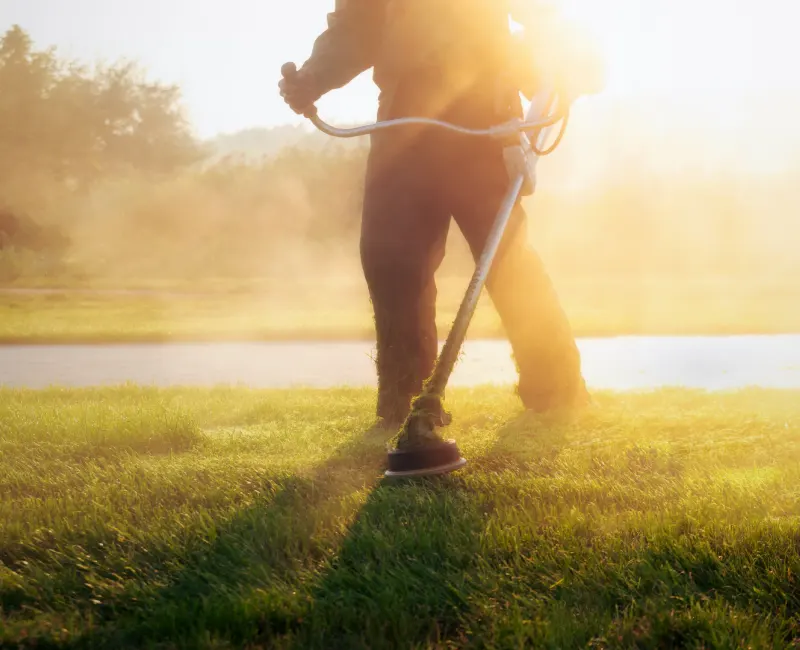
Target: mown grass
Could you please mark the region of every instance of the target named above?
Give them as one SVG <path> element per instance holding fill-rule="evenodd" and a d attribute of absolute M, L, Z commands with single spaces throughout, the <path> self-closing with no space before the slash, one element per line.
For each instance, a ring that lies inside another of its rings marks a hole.
<path fill-rule="evenodd" d="M 265 391 L 226 388 L 162 390 L 128 386 L 93 390 L 0 391 L 0 644 L 4 647 L 522 648 L 791 647 L 800 636 L 800 392 L 751 390 L 721 395 L 673 390 L 639 394 L 597 394 L 597 406 L 571 422 L 550 422 L 524 414 L 510 391 L 498 387 L 452 391 L 447 400 L 456 418 L 451 431 L 470 461 L 465 471 L 409 484 L 382 480 L 385 436 L 369 430 L 374 399 L 371 390 Z"/>
<path fill-rule="evenodd" d="M 0 343 L 52 343 L 214 340 L 366 340 L 374 338 L 371 308 L 363 280 L 356 275 L 305 282 L 297 280 L 278 287 L 275 282 L 222 280 L 191 285 L 163 283 L 134 283 L 124 291 L 101 285 L 62 288 L 61 293 L 36 293 L 42 288 L 18 286 L 0 290 Z M 576 336 L 774 334 L 800 331 L 800 292 L 791 277 L 763 282 L 725 277 L 679 281 L 674 278 L 602 277 L 555 280 Z M 440 278 L 437 319 L 440 332 L 448 332 L 469 279 L 466 274 Z M 488 296 L 484 293 L 470 327 L 471 337 L 504 337 L 503 326 Z"/>

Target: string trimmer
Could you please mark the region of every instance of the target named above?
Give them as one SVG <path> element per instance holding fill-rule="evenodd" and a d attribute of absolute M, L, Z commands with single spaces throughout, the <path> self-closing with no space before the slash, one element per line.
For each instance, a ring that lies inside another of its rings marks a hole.
<path fill-rule="evenodd" d="M 450 418 L 443 408 L 444 392 L 453 370 L 487 277 L 514 207 L 520 197 L 533 194 L 536 182 L 535 174 L 537 159 L 552 152 L 561 140 L 568 120 L 569 106 L 559 107 L 557 94 L 549 89 L 544 89 L 533 97 L 524 120 L 517 119 L 486 129 L 469 129 L 450 123 L 428 118 L 401 118 L 353 128 L 336 128 L 319 119 L 315 105 L 303 113 L 319 130 L 333 137 L 348 138 L 367 135 L 379 130 L 414 125 L 434 126 L 468 136 L 482 138 L 495 138 L 505 142 L 504 153 L 510 183 L 445 343 L 437 359 L 432 373 L 425 383 L 422 392 L 412 401 L 411 410 L 400 432 L 395 436 L 393 449 L 388 452 L 388 468 L 385 473 L 387 477 L 413 477 L 448 473 L 463 467 L 467 462 L 461 455 L 455 441 L 442 439 L 437 433 L 437 428 L 449 424 Z M 561 129 L 554 143 L 545 150 L 544 143 L 555 126 L 560 122 Z M 297 72 L 294 64 L 286 64 L 281 71 L 286 79 Z"/>

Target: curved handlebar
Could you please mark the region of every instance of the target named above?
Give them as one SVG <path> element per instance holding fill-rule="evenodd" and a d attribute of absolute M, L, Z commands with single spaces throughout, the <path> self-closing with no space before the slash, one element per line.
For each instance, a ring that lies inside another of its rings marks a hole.
<path fill-rule="evenodd" d="M 480 137 L 502 138 L 522 132 L 538 130 L 554 125 L 563 119 L 562 115 L 558 114 L 539 121 L 531 122 L 519 120 L 514 120 L 486 129 L 471 129 L 447 122 L 434 119 L 409 117 L 382 121 L 357 127 L 347 128 L 342 128 L 331 126 L 319 118 L 315 113 L 306 116 L 319 130 L 333 137 L 346 138 L 356 137 L 391 128 L 414 125 L 439 127 L 459 134 Z"/>
<path fill-rule="evenodd" d="M 316 105 L 312 105 L 303 111 L 303 115 L 311 121 L 314 126 L 327 135 L 340 138 L 349 138 L 367 135 L 380 130 L 413 125 L 437 127 L 464 135 L 483 137 L 503 138 L 521 133 L 540 130 L 554 125 L 565 118 L 565 114 L 558 112 L 540 120 L 532 121 L 527 121 L 516 119 L 485 129 L 472 129 L 447 122 L 430 118 L 410 117 L 382 121 L 371 124 L 349 128 L 343 128 L 335 127 L 325 122 L 318 117 Z M 298 73 L 294 63 L 287 63 L 282 66 L 281 71 L 283 77 L 289 79 Z"/>

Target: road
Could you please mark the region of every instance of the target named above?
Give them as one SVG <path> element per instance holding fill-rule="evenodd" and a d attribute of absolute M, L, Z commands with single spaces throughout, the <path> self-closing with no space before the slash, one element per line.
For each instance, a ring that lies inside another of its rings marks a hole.
<path fill-rule="evenodd" d="M 263 388 L 357 386 L 374 386 L 373 345 L 365 342 L 282 342 L 254 343 L 187 343 L 95 345 L 20 345 L 0 346 L 0 386 L 40 388 L 51 386 L 78 387 L 118 384 L 128 382 L 159 386 L 192 385 L 196 386 L 241 385 Z M 594 389 L 645 390 L 665 386 L 681 386 L 714 390 L 756 386 L 780 388 L 800 388 L 800 335 L 776 336 L 708 337 L 628 337 L 579 340 L 587 383 Z M 506 341 L 468 341 L 451 381 L 451 386 L 470 386 L 482 384 L 513 384 L 515 372 Z"/>

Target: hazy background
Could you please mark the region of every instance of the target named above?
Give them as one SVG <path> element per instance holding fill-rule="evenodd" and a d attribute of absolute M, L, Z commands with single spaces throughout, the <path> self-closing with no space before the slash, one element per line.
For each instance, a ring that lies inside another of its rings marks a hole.
<path fill-rule="evenodd" d="M 307 316 L 328 301 L 367 314 L 357 249 L 361 184 L 366 142 L 338 143 L 312 131 L 284 106 L 275 89 L 282 62 L 305 59 L 334 1 L 182 0 L 103 1 L 99 0 L 0 0 L 0 30 L 7 32 L 0 61 L 0 204 L 6 216 L 0 223 L 0 281 L 7 285 L 204 286 L 252 286 L 269 295 L 276 310 L 301 298 Z M 800 137 L 793 118 L 800 107 L 800 47 L 794 33 L 800 7 L 789 1 L 578 0 L 563 3 L 565 11 L 586 23 L 603 45 L 610 73 L 608 90 L 578 103 L 563 145 L 542 163 L 540 190 L 527 204 L 532 217 L 531 238 L 547 263 L 571 313 L 580 321 L 622 331 L 659 322 L 680 331 L 682 318 L 706 329 L 752 329 L 767 321 L 800 328 L 798 228 Z M 339 124 L 374 120 L 377 95 L 368 73 L 318 103 L 323 117 Z M 452 229 L 451 254 L 441 271 L 444 302 L 457 303 L 472 265 L 456 228 Z M 73 72 L 59 66 L 71 59 L 89 66 Z M 125 68 L 123 60 L 136 62 L 141 72 Z M 41 53 L 55 46 L 46 63 Z"/>

